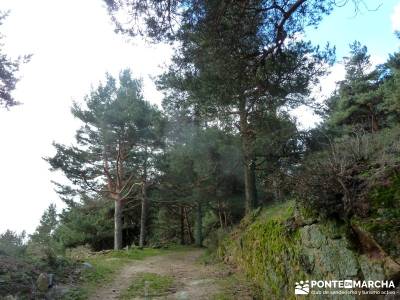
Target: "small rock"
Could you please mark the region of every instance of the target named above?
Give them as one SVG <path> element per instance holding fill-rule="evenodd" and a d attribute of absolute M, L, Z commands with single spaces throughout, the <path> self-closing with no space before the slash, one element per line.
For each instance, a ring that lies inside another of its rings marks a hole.
<path fill-rule="evenodd" d="M 65 285 L 55 285 L 47 292 L 45 296 L 46 296 L 45 299 L 61 299 L 71 291 L 71 289 L 69 286 Z"/>
<path fill-rule="evenodd" d="M 5 300 L 17 300 L 19 299 L 15 296 L 11 295 L 7 295 L 4 299 Z"/>
<path fill-rule="evenodd" d="M 92 264 L 88 263 L 89 262 L 84 262 L 82 265 L 83 269 L 89 269 L 93 268 Z"/>
<path fill-rule="evenodd" d="M 46 292 L 48 290 L 49 286 L 49 279 L 47 274 L 43 273 L 41 273 L 38 278 L 36 282 L 38 290 L 42 292 Z"/>

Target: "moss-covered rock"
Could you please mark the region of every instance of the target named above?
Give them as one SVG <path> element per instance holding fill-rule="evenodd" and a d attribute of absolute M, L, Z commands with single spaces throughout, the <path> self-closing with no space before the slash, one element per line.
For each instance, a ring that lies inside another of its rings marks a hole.
<path fill-rule="evenodd" d="M 400 180 L 400 174 L 395 174 L 388 178 L 384 184 L 377 185 L 369 192 L 368 197 L 370 208 L 368 216 L 364 217 L 353 218 L 352 222 L 363 228 L 365 231 L 369 232 L 381 247 L 395 260 L 400 264 Z"/>
<path fill-rule="evenodd" d="M 305 226 L 299 230 L 301 231 L 300 232 L 302 244 L 309 248 L 314 248 L 319 249 L 324 245 L 326 245 L 327 241 L 326 236 L 322 234 L 322 233 L 319 226 L 315 224 L 311 224 L 313 225 Z"/>
<path fill-rule="evenodd" d="M 384 280 L 385 278 L 385 272 L 383 267 L 382 260 L 378 259 L 372 259 L 366 255 L 360 255 L 358 260 L 361 268 L 361 270 L 364 275 L 364 279 L 367 280 Z"/>
<path fill-rule="evenodd" d="M 294 298 L 293 289 L 295 282 L 305 279 L 305 274 L 301 265 L 301 240 L 299 231 L 288 232 L 284 222 L 293 215 L 294 207 L 294 202 L 289 202 L 284 204 L 275 206 L 260 213 L 253 223 L 240 226 L 241 230 L 237 230 L 220 245 L 218 252 L 222 258 L 228 258 L 227 261 L 235 264 L 242 268 L 246 274 L 256 285 L 260 291 L 260 296 L 264 298 L 274 295 L 283 299 L 290 299 Z"/>
<path fill-rule="evenodd" d="M 49 286 L 49 282 L 48 275 L 44 273 L 41 273 L 38 278 L 36 282 L 37 288 L 42 292 L 46 292 L 48 290 Z"/>
<path fill-rule="evenodd" d="M 358 273 L 359 268 L 356 256 L 344 234 L 342 227 L 332 223 L 306 225 L 299 229 L 301 237 L 301 244 L 304 264 L 303 265 L 309 274 L 313 274 L 317 278 L 325 278 L 348 279 L 356 277 Z"/>
<path fill-rule="evenodd" d="M 257 217 L 246 218 L 246 222 L 233 231 L 219 246 L 218 253 L 221 258 L 240 267 L 255 284 L 259 288 L 261 297 L 265 299 L 295 299 L 293 288 L 296 281 L 305 280 L 344 280 L 348 279 L 361 280 L 380 280 L 393 278 L 400 274 L 400 266 L 387 255 L 374 256 L 377 246 L 367 249 L 362 248 L 353 229 L 343 222 L 335 221 L 323 221 L 308 217 L 303 219 L 301 211 L 295 209 L 295 202 L 287 202 L 257 212 Z M 307 218 L 313 222 L 304 222 Z M 351 295 L 347 299 L 353 299 Z M 249 219 L 253 220 L 252 224 Z"/>

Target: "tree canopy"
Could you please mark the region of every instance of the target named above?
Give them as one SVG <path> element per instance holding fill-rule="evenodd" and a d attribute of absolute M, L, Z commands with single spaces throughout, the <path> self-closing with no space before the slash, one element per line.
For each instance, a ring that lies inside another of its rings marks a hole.
<path fill-rule="evenodd" d="M 18 81 L 17 73 L 22 62 L 23 63 L 29 61 L 30 57 L 29 55 L 27 56 L 21 57 L 15 60 L 11 59 L 4 51 L 4 45 L 0 43 L 0 107 L 8 108 L 19 103 L 13 97 L 12 93 L 15 88 Z M 0 11 L 0 26 L 2 25 L 8 14 L 9 13 Z M 0 33 L 0 41 L 2 37 Z"/>

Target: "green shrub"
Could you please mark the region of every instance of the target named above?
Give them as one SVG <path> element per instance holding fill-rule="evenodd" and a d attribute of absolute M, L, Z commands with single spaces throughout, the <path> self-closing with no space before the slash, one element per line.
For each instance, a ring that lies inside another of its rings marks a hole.
<path fill-rule="evenodd" d="M 310 154 L 304 162 L 297 175 L 296 193 L 304 206 L 328 217 L 347 219 L 354 215 L 367 216 L 371 204 L 369 200 L 369 192 L 377 186 L 384 185 L 390 175 L 400 168 L 400 127 L 399 127 L 372 134 L 358 134 L 343 137 L 334 141 L 323 151 Z"/>
<path fill-rule="evenodd" d="M 25 231 L 23 231 L 19 234 L 13 231 L 9 230 L 7 230 L 7 231 L 1 234 L 0 235 L 0 254 L 16 257 L 24 255 L 26 250 L 26 242 L 25 244 L 26 235 Z"/>

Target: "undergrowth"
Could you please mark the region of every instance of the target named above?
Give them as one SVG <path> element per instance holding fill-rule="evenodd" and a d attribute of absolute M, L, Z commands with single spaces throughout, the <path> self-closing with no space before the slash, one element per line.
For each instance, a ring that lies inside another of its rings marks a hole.
<path fill-rule="evenodd" d="M 149 297 L 159 297 L 168 294 L 173 287 L 174 282 L 173 278 L 169 276 L 165 276 L 153 273 L 139 273 L 133 280 L 133 282 L 125 292 L 121 295 L 120 299 L 126 300 L 135 298 L 136 297 L 145 297 L 146 300 Z"/>

